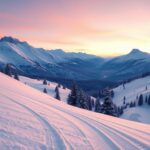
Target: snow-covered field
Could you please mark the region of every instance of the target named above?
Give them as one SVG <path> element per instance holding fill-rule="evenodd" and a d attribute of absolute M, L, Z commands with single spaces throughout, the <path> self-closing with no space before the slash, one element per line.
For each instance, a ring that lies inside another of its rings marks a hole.
<path fill-rule="evenodd" d="M 114 95 L 113 102 L 118 106 L 119 106 L 123 105 L 123 101 L 124 95 L 126 98 L 126 103 L 133 101 L 135 101 L 137 104 L 138 100 L 137 97 L 138 97 L 142 94 L 144 98 L 150 96 L 150 76 L 142 78 L 138 79 L 137 79 L 129 83 L 125 84 L 125 88 L 123 88 L 123 85 L 121 85 L 114 89 L 115 97 Z M 150 106 L 147 105 L 147 104 L 143 104 L 145 105 L 139 107 L 139 106 L 132 108 L 127 108 L 124 112 L 124 114 L 120 117 L 131 120 L 145 123 L 149 123 L 150 125 L 150 116 L 149 118 L 150 110 Z M 147 91 L 146 89 L 147 86 Z"/>
<path fill-rule="evenodd" d="M 113 150 L 111 149 L 118 150 L 122 149 L 129 150 L 135 150 L 139 149 L 150 150 L 150 126 L 145 124 L 133 122 L 88 111 L 73 107 L 55 99 L 50 96 L 28 86 L 9 77 L 5 75 L 0 73 L 0 140 L 0 149 L 4 150 L 7 149 L 25 149 L 29 150 L 32 149 L 39 150 L 37 149 L 48 150 L 54 149 L 61 150 L 66 149 L 93 150 L 91 149 L 98 150 Z"/>
<path fill-rule="evenodd" d="M 27 85 L 28 85 L 34 88 L 39 90 L 39 91 L 43 92 L 43 89 L 46 88 L 47 92 L 47 94 L 55 98 L 56 93 L 55 90 L 56 86 L 58 86 L 58 84 L 54 82 L 51 82 L 47 81 L 47 85 L 43 85 L 43 80 L 32 79 L 27 77 L 21 76 L 19 76 L 20 81 L 26 84 Z M 70 90 L 66 88 L 64 89 L 63 89 L 62 85 L 59 89 L 60 98 L 61 98 L 60 100 L 64 102 L 66 102 L 69 94 L 70 92 Z"/>

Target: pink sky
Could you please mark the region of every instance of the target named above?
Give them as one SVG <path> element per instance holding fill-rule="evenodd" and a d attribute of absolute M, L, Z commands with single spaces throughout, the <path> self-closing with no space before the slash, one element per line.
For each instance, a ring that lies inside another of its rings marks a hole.
<path fill-rule="evenodd" d="M 12 0 L 14 1 L 6 0 L 2 0 L 0 3 L 0 30 L 1 28 L 0 36 L 9 35 L 27 41 L 31 44 L 37 47 L 41 47 L 49 49 L 61 48 L 67 51 L 82 51 L 98 55 L 107 56 L 111 56 L 123 54 L 127 53 L 133 48 L 138 48 L 144 51 L 150 52 L 150 0 L 128 0 L 124 1 L 118 0 Z"/>

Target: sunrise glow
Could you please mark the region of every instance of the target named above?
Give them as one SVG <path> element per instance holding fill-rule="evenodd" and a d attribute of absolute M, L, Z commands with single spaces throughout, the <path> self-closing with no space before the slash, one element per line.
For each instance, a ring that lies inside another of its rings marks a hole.
<path fill-rule="evenodd" d="M 22 40 L 28 41 L 32 45 L 36 47 L 42 47 L 48 49 L 54 49 L 59 48 L 63 49 L 67 51 L 84 52 L 104 56 L 114 56 L 128 53 L 132 48 L 138 48 L 146 52 L 150 52 L 150 0 L 128 0 L 124 1 L 116 0 L 83 0 L 81 1 L 67 0 L 15 0 L 11 1 L 7 0 L 0 1 L 0 37 L 8 35 L 13 36 Z"/>

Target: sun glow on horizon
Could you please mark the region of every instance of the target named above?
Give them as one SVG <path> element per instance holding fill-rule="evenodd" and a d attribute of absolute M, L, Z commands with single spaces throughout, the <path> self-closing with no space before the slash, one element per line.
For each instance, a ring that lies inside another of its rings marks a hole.
<path fill-rule="evenodd" d="M 67 51 L 84 52 L 101 56 L 111 57 L 126 54 L 134 48 L 140 49 L 146 52 L 150 52 L 150 22 L 149 18 L 150 10 L 150 1 L 146 0 L 134 0 L 132 1 L 128 0 L 124 1 L 114 0 L 85 0 L 81 1 L 65 0 L 53 0 L 45 1 L 44 3 L 40 0 L 35 1 L 33 0 L 23 0 L 21 1 L 17 0 L 12 1 L 6 1 L 0 2 L 0 21 L 1 37 L 6 35 L 15 37 L 28 42 L 32 45 L 36 47 L 40 47 L 48 49 L 55 49 L 59 48 Z"/>

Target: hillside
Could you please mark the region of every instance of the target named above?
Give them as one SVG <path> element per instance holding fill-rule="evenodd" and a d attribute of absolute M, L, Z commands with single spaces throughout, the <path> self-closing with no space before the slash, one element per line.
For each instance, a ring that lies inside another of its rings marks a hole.
<path fill-rule="evenodd" d="M 51 82 L 47 81 L 47 85 L 43 85 L 43 80 L 32 79 L 27 77 L 21 76 L 19 78 L 21 82 L 26 84 L 27 85 L 32 87 L 42 92 L 43 92 L 44 88 L 46 88 L 47 92 L 47 94 L 55 98 L 56 93 L 55 90 L 56 86 L 58 86 L 58 84 L 54 82 Z M 66 102 L 67 99 L 70 92 L 70 90 L 66 88 L 64 90 L 61 84 L 61 88 L 60 86 L 59 90 L 61 101 Z"/>
<path fill-rule="evenodd" d="M 5 75 L 0 73 L 0 78 L 1 82 L 0 87 L 0 103 L 1 101 L 0 110 L 1 115 L 0 120 L 0 145 L 1 149 L 40 149 L 44 150 L 49 149 L 87 149 L 98 149 L 133 149 L 150 149 L 150 126 L 143 124 L 124 120 L 92 112 L 69 106 L 64 103 L 57 100 L 24 84 L 13 79 Z"/>
<path fill-rule="evenodd" d="M 121 85 L 114 89 L 114 96 L 113 100 L 114 102 L 117 106 L 121 106 L 123 105 L 124 97 L 125 95 L 125 102 L 128 103 L 133 102 L 135 101 L 137 106 L 139 95 L 140 97 L 141 93 L 143 96 L 144 102 L 147 95 L 148 98 L 150 95 L 150 76 L 148 76 L 146 77 L 137 79 L 125 84 L 125 88 Z M 149 123 L 150 125 L 150 119 L 149 115 L 150 111 L 150 106 L 147 105 L 149 104 L 144 103 L 143 105 L 139 107 L 140 106 L 133 107 L 135 108 L 127 108 L 124 112 L 124 114 L 120 117 L 127 119 L 140 122 Z"/>

